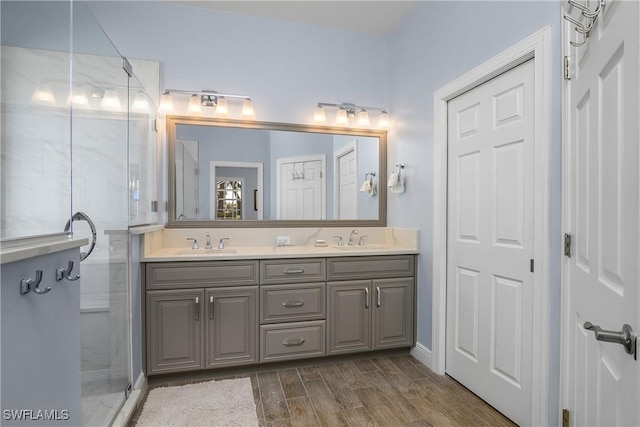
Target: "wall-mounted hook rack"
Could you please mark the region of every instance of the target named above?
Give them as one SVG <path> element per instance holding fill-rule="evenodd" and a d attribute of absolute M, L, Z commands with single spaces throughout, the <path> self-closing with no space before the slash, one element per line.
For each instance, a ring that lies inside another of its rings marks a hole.
<path fill-rule="evenodd" d="M 580 3 L 576 0 L 568 0 L 569 5 L 581 11 L 581 14 L 585 19 L 584 23 L 567 14 L 564 15 L 564 19 L 573 24 L 575 31 L 583 36 L 583 40 L 579 42 L 570 41 L 570 44 L 575 47 L 579 47 L 585 44 L 599 16 L 603 10 L 606 4 L 605 0 L 599 0 L 595 10 L 592 10 L 585 5 Z"/>
<path fill-rule="evenodd" d="M 56 281 L 60 281 L 64 279 L 68 280 L 69 281 L 75 281 L 79 279 L 80 279 L 80 275 L 78 274 L 74 277 L 70 276 L 74 266 L 74 262 L 72 261 L 68 261 L 68 264 L 66 269 L 61 267 L 61 268 L 56 269 Z"/>
<path fill-rule="evenodd" d="M 398 163 L 400 164 L 396 164 L 395 166 L 400 169 L 404 169 L 405 167 L 405 163 Z"/>
<path fill-rule="evenodd" d="M 36 270 L 36 278 L 35 280 L 29 277 L 20 281 L 20 294 L 24 295 L 30 292 L 40 295 L 48 293 L 53 288 L 49 287 L 44 288 L 46 289 L 41 289 L 39 286 L 42 280 L 43 274 L 42 270 Z"/>

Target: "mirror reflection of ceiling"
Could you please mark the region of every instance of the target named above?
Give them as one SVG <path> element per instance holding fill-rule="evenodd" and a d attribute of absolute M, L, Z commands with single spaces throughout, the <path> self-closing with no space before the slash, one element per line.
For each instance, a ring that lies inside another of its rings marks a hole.
<path fill-rule="evenodd" d="M 177 124 L 174 143 L 175 187 L 173 221 L 218 221 L 222 218 L 239 220 L 379 220 L 380 198 L 377 193 L 381 145 L 378 136 L 362 135 L 345 135 L 316 132 Z M 221 180 L 242 182 L 241 200 L 221 200 L 215 189 Z M 376 185 L 376 191 L 360 191 L 369 179 Z M 240 215 L 235 212 L 238 206 L 242 207 Z"/>
<path fill-rule="evenodd" d="M 313 1 L 266 1 L 174 1 L 180 4 L 214 9 L 241 14 L 273 18 L 288 21 L 336 28 L 358 32 L 382 35 L 389 35 L 418 2 L 414 0 L 400 1 L 355 1 L 351 0 Z"/>

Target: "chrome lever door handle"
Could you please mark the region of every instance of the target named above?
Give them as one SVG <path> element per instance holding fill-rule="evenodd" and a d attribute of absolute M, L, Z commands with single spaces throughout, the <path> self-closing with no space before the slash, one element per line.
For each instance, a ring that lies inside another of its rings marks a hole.
<path fill-rule="evenodd" d="M 594 331 L 596 340 L 606 342 L 617 343 L 623 345 L 627 353 L 633 355 L 635 358 L 636 352 L 636 337 L 631 326 L 627 324 L 623 324 L 622 331 L 613 331 L 603 330 L 600 326 L 594 325 L 590 322 L 585 322 L 584 327 L 585 329 Z"/>

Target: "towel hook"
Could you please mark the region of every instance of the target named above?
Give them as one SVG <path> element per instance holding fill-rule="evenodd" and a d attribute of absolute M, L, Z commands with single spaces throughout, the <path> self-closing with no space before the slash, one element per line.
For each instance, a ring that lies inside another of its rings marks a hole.
<path fill-rule="evenodd" d="M 47 287 L 44 289 L 38 288 L 42 280 L 43 274 L 42 270 L 36 270 L 36 279 L 27 278 L 20 281 L 20 294 L 24 295 L 32 291 L 37 294 L 40 295 L 48 293 L 53 288 Z"/>
<path fill-rule="evenodd" d="M 68 264 L 66 269 L 62 267 L 57 269 L 56 270 L 56 281 L 60 281 L 64 279 L 68 280 L 69 281 L 75 281 L 79 279 L 80 275 L 78 274 L 74 277 L 71 276 L 71 270 L 72 272 L 74 266 L 74 262 L 70 260 Z"/>

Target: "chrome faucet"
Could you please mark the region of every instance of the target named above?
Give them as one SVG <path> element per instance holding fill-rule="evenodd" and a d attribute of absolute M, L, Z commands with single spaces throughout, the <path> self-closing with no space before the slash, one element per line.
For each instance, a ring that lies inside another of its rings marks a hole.
<path fill-rule="evenodd" d="M 210 232 L 206 232 L 205 234 L 207 241 L 206 240 L 205 250 L 211 250 L 212 248 L 212 246 L 210 238 Z"/>
<path fill-rule="evenodd" d="M 224 240 L 230 240 L 230 238 L 228 237 L 224 237 L 219 240 L 218 249 L 225 249 Z"/>
<path fill-rule="evenodd" d="M 355 242 L 354 243 L 353 237 L 354 233 L 356 236 L 358 233 L 359 232 L 355 229 L 353 230 L 352 230 L 349 237 L 348 246 L 354 246 Z"/>
<path fill-rule="evenodd" d="M 364 246 L 365 244 L 364 238 L 369 236 L 365 235 L 362 235 L 359 239 L 358 244 L 358 246 Z"/>
<path fill-rule="evenodd" d="M 189 240 L 193 241 L 192 249 L 194 250 L 198 250 L 199 248 L 198 242 L 197 239 L 193 238 L 187 238 L 187 240 Z"/>
<path fill-rule="evenodd" d="M 337 235 L 333 237 L 338 239 L 337 246 L 344 246 L 344 244 L 342 236 L 339 236 Z"/>

